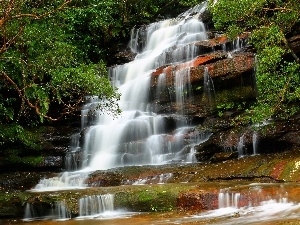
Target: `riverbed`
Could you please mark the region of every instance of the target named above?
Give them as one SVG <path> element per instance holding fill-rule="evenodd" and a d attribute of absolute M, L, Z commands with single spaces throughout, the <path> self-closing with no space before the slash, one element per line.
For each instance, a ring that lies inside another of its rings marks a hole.
<path fill-rule="evenodd" d="M 86 218 L 66 220 L 61 221 L 57 220 L 27 221 L 0 221 L 0 224 L 7 225 L 145 225 L 151 224 L 155 225 L 178 224 L 192 225 L 196 224 L 203 225 L 201 224 L 228 225 L 238 224 L 245 225 L 282 225 L 289 224 L 295 225 L 300 224 L 300 205 L 291 203 L 280 203 L 270 202 L 259 207 L 243 209 L 238 209 L 228 208 L 208 211 L 200 213 L 192 212 L 179 212 L 177 211 L 165 213 L 140 213 L 132 215 L 128 214 L 118 215 L 99 215 L 92 218 Z"/>

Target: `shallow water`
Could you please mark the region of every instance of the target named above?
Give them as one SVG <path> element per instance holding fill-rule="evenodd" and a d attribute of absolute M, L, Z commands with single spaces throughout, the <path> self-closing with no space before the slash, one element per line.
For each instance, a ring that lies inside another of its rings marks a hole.
<path fill-rule="evenodd" d="M 257 225 L 261 224 L 265 225 L 278 224 L 300 224 L 300 204 L 296 204 L 289 202 L 278 202 L 274 200 L 271 200 L 262 202 L 260 206 L 254 207 L 236 208 L 230 207 L 207 211 L 199 213 L 200 212 L 180 212 L 176 211 L 167 213 L 137 213 L 115 212 L 96 215 L 92 217 L 84 217 L 61 221 L 55 220 L 29 221 L 2 221 L 0 224 L 11 225 L 89 225 L 142 225 L 151 224 L 155 225 L 168 224 L 183 224 L 187 225 L 196 224 L 233 225 L 233 224 L 250 225 Z"/>

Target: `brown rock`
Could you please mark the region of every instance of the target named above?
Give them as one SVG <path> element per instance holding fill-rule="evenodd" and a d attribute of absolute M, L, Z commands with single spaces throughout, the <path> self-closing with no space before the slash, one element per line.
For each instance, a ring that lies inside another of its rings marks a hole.
<path fill-rule="evenodd" d="M 198 210 L 196 211 L 203 210 L 208 210 L 217 209 L 218 207 L 218 198 L 219 190 L 215 189 L 216 190 L 201 190 L 195 189 L 197 190 L 191 190 L 180 194 L 177 201 L 177 208 L 178 206 L 180 210 L 186 211 L 184 210 Z"/>
<path fill-rule="evenodd" d="M 164 73 L 166 74 L 167 86 L 173 86 L 175 81 L 175 72 L 183 69 L 190 68 L 190 83 L 199 82 L 199 80 L 203 80 L 205 67 L 207 67 L 209 74 L 212 78 L 221 77 L 227 77 L 229 78 L 241 75 L 243 73 L 248 72 L 252 70 L 254 65 L 253 54 L 251 53 L 242 53 L 234 55 L 230 58 L 224 58 L 228 55 L 223 52 L 216 52 L 211 54 L 199 56 L 195 60 L 185 63 L 174 66 L 169 66 L 162 68 L 157 69 L 156 71 L 152 73 L 151 85 L 156 87 L 157 83 L 159 74 Z M 210 62 L 213 60 L 219 60 L 215 62 Z M 185 81 L 188 82 L 188 80 Z"/>

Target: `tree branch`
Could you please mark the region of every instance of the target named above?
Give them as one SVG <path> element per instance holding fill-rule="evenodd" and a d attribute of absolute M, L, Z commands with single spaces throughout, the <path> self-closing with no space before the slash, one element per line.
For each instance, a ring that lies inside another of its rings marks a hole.
<path fill-rule="evenodd" d="M 72 0 L 65 0 L 64 3 L 57 8 L 53 10 L 40 15 L 32 14 L 20 14 L 10 17 L 13 19 L 23 17 L 31 17 L 35 19 L 40 19 L 47 16 L 55 13 L 65 8 L 66 5 L 72 2 Z"/>
<path fill-rule="evenodd" d="M 3 9 L 6 8 L 5 12 L 4 10 L 4 14 L 3 16 L 0 20 L 0 28 L 3 24 L 4 26 L 4 24 L 7 20 L 8 15 L 10 14 L 14 7 L 13 7 L 15 3 L 15 1 L 13 0 L 11 0 L 8 5 L 9 6 L 4 6 Z"/>
<path fill-rule="evenodd" d="M 21 27 L 15 36 L 11 38 L 11 39 L 7 41 L 5 36 L 4 38 L 4 42 L 0 50 L 0 54 L 4 53 L 10 46 L 12 44 L 13 44 L 17 37 L 23 32 L 24 28 L 25 27 Z"/>
<path fill-rule="evenodd" d="M 278 8 L 263 8 L 263 10 L 268 11 L 290 11 L 291 12 L 292 11 L 299 12 L 294 10 L 293 9 L 281 7 L 276 7 Z"/>
<path fill-rule="evenodd" d="M 72 113 L 76 110 L 76 106 L 78 106 L 82 100 L 82 97 L 78 99 L 76 103 L 72 106 L 64 103 L 63 104 L 65 107 L 65 109 L 63 113 L 59 113 L 61 114 L 57 117 L 53 117 L 43 114 L 40 110 L 40 109 L 38 105 L 39 101 L 38 99 L 35 104 L 31 102 L 28 98 L 27 99 L 24 93 L 23 94 L 24 89 L 20 89 L 16 83 L 11 79 L 7 73 L 1 70 L 0 69 L 0 73 L 9 84 L 12 85 L 17 92 L 22 101 L 26 102 L 29 107 L 35 110 L 36 113 L 44 118 L 48 119 L 52 121 L 56 121 L 62 118 L 63 115 L 71 114 Z"/>
<path fill-rule="evenodd" d="M 9 16 L 14 8 L 14 4 L 15 4 L 14 0 L 11 0 L 9 5 L 4 13 L 4 15 L 0 20 L 0 27 L 2 27 L 5 23 L 6 21 L 23 17 L 30 17 L 34 19 L 40 19 L 44 17 L 48 16 L 57 12 L 64 9 L 66 5 L 67 5 L 73 1 L 74 0 L 65 0 L 59 7 L 55 9 L 44 13 L 39 15 L 38 14 L 24 13 L 26 14 L 21 13 L 13 16 Z"/>

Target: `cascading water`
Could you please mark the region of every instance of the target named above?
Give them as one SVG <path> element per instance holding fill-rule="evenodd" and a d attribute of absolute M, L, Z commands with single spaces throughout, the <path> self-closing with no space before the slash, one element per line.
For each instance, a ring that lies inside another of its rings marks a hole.
<path fill-rule="evenodd" d="M 209 68 L 205 67 L 204 74 L 204 86 L 203 84 L 204 90 L 204 96 L 209 103 L 213 102 L 213 101 L 215 97 L 215 90 L 214 86 L 213 81 L 209 74 L 208 69 Z"/>
<path fill-rule="evenodd" d="M 184 137 L 190 133 L 183 133 L 169 134 L 165 124 L 170 115 L 158 115 L 155 111 L 155 106 L 149 101 L 150 97 L 150 80 L 152 71 L 158 67 L 168 64 L 172 64 L 190 60 L 197 56 L 195 49 L 191 47 L 190 43 L 207 39 L 207 36 L 203 22 L 199 20 L 199 14 L 205 10 L 207 3 L 204 3 L 187 12 L 182 14 L 175 19 L 161 21 L 139 29 L 133 30 L 130 44 L 131 50 L 137 53 L 135 60 L 129 63 L 111 68 L 109 72 L 113 84 L 117 87 L 121 94 L 120 106 L 123 112 L 121 116 L 115 119 L 107 115 L 97 115 L 96 120 L 93 121 L 94 125 L 87 128 L 84 135 L 83 158 L 83 166 L 88 166 L 91 170 L 104 169 L 126 165 L 160 164 L 175 160 L 185 161 L 187 156 L 182 149 L 187 145 L 192 144 L 192 139 L 188 140 Z M 189 69 L 184 69 L 174 72 L 174 93 L 170 93 L 170 98 L 176 102 L 178 114 L 176 124 L 179 130 L 182 126 L 189 127 L 190 125 L 184 116 L 184 103 L 192 98 L 191 90 L 189 79 Z M 160 84 L 164 86 L 163 74 L 161 74 Z M 88 114 L 87 107 L 85 107 L 83 114 Z M 165 87 L 157 87 L 158 91 Z M 84 121 L 86 125 L 92 122 Z M 183 155 L 177 154 L 183 151 Z M 186 132 L 191 132 L 187 128 Z M 176 49 L 175 52 L 170 50 Z"/>
<path fill-rule="evenodd" d="M 26 203 L 25 211 L 23 220 L 26 221 L 36 220 L 43 219 L 62 220 L 67 220 L 71 218 L 71 216 L 63 201 L 59 201 L 59 202 L 52 203 L 54 204 L 49 208 L 45 208 L 41 205 L 39 205 L 35 206 L 35 205 L 30 203 Z"/>
<path fill-rule="evenodd" d="M 154 165 L 175 162 L 187 163 L 196 162 L 194 146 L 206 141 L 212 133 L 197 130 L 191 123 L 186 114 L 185 105 L 194 101 L 190 77 L 190 69 L 193 65 L 193 59 L 197 57 L 202 50 L 196 43 L 208 39 L 204 23 L 199 19 L 207 6 L 207 2 L 204 2 L 173 19 L 164 20 L 138 29 L 133 29 L 129 45 L 133 52 L 137 53 L 135 60 L 126 64 L 113 67 L 109 69 L 109 76 L 113 86 L 117 87 L 122 96 L 119 103 L 123 113 L 117 118 L 104 114 L 97 110 L 98 97 L 87 95 L 85 104 L 81 112 L 81 132 L 72 136 L 70 150 L 66 155 L 66 169 L 73 172 L 64 172 L 61 176 L 42 180 L 34 189 L 39 191 L 43 190 L 85 188 L 84 181 L 89 171 L 100 170 L 129 165 Z M 214 100 L 215 92 L 213 83 L 207 68 L 205 68 L 203 85 L 204 97 L 209 103 Z M 166 65 L 179 65 L 184 63 L 184 68 L 178 67 L 171 74 L 171 78 L 164 69 L 157 76 L 156 88 L 151 87 L 152 74 L 159 66 L 167 69 Z M 171 102 L 174 108 L 165 111 L 161 110 L 166 102 Z M 242 47 L 240 39 L 228 47 L 232 50 L 235 46 Z M 172 78 L 172 85 L 167 85 Z"/>
<path fill-rule="evenodd" d="M 252 136 L 253 150 L 253 155 L 259 154 L 258 153 L 258 141 L 259 137 L 258 139 L 258 133 L 255 131 L 254 131 Z"/>
<path fill-rule="evenodd" d="M 103 195 L 100 195 L 88 196 L 79 200 L 79 217 L 94 216 L 98 214 L 99 214 L 112 211 L 114 210 L 114 195 L 112 194 L 107 194 Z"/>
<path fill-rule="evenodd" d="M 208 221 L 212 220 L 214 222 L 208 224 L 228 225 L 241 224 L 245 225 L 248 224 L 266 224 L 272 224 L 281 217 L 291 218 L 298 218 L 299 214 L 300 204 L 297 204 L 290 202 L 287 194 L 283 189 L 285 188 L 277 189 L 277 193 L 270 192 L 271 195 L 266 194 L 263 190 L 269 185 L 256 186 L 256 184 L 251 184 L 248 186 L 247 197 L 238 191 L 230 188 L 221 189 L 218 198 L 218 209 L 208 211 L 191 217 L 191 218 L 188 222 Z"/>
<path fill-rule="evenodd" d="M 224 208 L 228 207 L 239 208 L 240 193 L 236 192 L 229 192 L 225 190 L 221 190 L 218 196 L 219 209 L 220 208 Z"/>
<path fill-rule="evenodd" d="M 73 172 L 66 172 L 57 177 L 42 180 L 36 187 L 38 191 L 58 189 L 83 188 L 87 186 L 84 182 L 90 171 L 128 165 L 161 164 L 172 162 L 195 162 L 195 146 L 207 140 L 211 134 L 206 131 L 200 131 L 194 128 L 186 116 L 185 104 L 193 100 L 192 87 L 190 83 L 190 68 L 177 69 L 171 72 L 173 86 L 168 86 L 169 78 L 164 68 L 157 76 L 155 89 L 151 89 L 151 75 L 155 69 L 169 65 L 174 65 L 182 63 L 189 64 L 201 51 L 200 47 L 192 43 L 207 39 L 205 28 L 204 24 L 198 19 L 200 14 L 206 9 L 206 2 L 182 14 L 175 19 L 162 21 L 145 27 L 133 30 L 130 43 L 130 47 L 137 55 L 135 60 L 126 64 L 110 68 L 109 75 L 113 86 L 118 88 L 122 95 L 120 103 L 123 112 L 120 117 L 115 119 L 107 115 L 103 115 L 97 111 L 98 97 L 87 96 L 81 119 L 82 129 L 81 133 L 73 135 L 71 139 L 71 148 L 66 157 L 66 169 Z M 291 207 L 299 211 L 300 205 L 290 204 L 285 196 L 278 199 L 261 199 L 256 205 L 259 211 L 252 207 L 253 201 L 242 205 L 243 195 L 234 190 L 221 189 L 218 198 L 219 208 L 213 212 L 196 216 L 196 219 L 210 217 L 227 215 L 231 218 L 244 214 L 245 218 L 253 212 L 261 212 L 265 206 L 270 205 L 273 211 L 279 207 Z M 95 218 L 104 213 L 114 210 L 113 194 L 93 195 L 79 199 L 79 219 L 89 217 Z M 25 220 L 31 220 L 48 218 L 62 220 L 69 219 L 70 215 L 63 202 L 54 203 L 51 210 L 45 214 L 36 213 L 30 203 L 26 204 Z M 173 173 L 165 173 L 144 179 L 123 181 L 123 185 L 162 184 L 176 178 Z M 215 96 L 213 82 L 208 72 L 208 68 L 205 67 L 203 88 L 204 96 L 208 102 L 212 102 Z M 224 45 L 223 50 L 239 50 L 245 43 L 239 38 L 229 46 Z M 169 114 L 161 113 L 162 105 L 167 101 L 175 104 L 175 109 Z M 242 136 L 237 147 L 240 157 L 247 153 L 244 143 L 244 136 Z M 257 154 L 257 135 L 253 133 L 253 154 Z M 184 182 L 188 182 L 194 174 L 187 174 Z M 152 101 L 163 96 L 166 101 Z M 237 218 L 232 224 L 243 224 Z M 228 52 L 228 58 L 233 56 Z M 284 211 L 277 210 L 278 214 Z M 229 213 L 225 209 L 231 209 Z"/>
<path fill-rule="evenodd" d="M 242 157 L 246 154 L 245 151 L 244 139 L 244 135 L 242 135 L 239 140 L 238 144 L 237 145 L 238 157 Z"/>
<path fill-rule="evenodd" d="M 201 14 L 207 8 L 207 1 L 172 19 L 165 20 L 132 31 L 131 40 L 129 44 L 132 51 L 137 53 L 135 60 L 126 64 L 113 67 L 109 69 L 109 76 L 113 86 L 117 87 L 122 96 L 119 102 L 122 112 L 118 119 L 97 111 L 98 97 L 86 96 L 87 103 L 83 108 L 81 114 L 82 133 L 72 136 L 72 147 L 66 158 L 66 169 L 77 171 L 81 169 L 85 171 L 103 170 L 116 167 L 128 165 L 162 164 L 170 162 L 195 162 L 193 146 L 209 139 L 210 133 L 203 131 L 197 131 L 186 117 L 184 105 L 189 101 L 193 100 L 190 81 L 190 68 L 185 68 L 172 72 L 174 87 L 166 86 L 167 80 L 164 72 L 158 75 L 158 82 L 154 96 L 161 97 L 161 92 L 166 92 L 168 100 L 176 105 L 175 110 L 170 114 L 157 114 L 160 106 L 156 102 L 151 100 L 153 94 L 150 90 L 151 73 L 157 68 L 166 65 L 188 62 L 199 55 L 199 48 L 193 43 L 208 39 L 204 23 L 199 19 Z M 66 172 L 59 178 L 44 179 L 35 187 L 39 190 L 52 187 L 60 189 L 83 187 L 85 173 Z M 170 120 L 172 124 L 170 129 Z"/>

